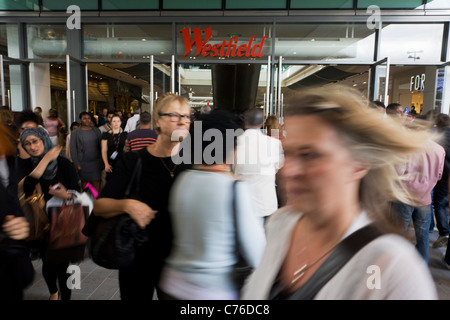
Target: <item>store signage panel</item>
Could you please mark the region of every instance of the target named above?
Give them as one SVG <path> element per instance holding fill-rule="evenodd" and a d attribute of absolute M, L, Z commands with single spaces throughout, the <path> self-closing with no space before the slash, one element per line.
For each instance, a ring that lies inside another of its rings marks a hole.
<path fill-rule="evenodd" d="M 411 76 L 410 81 L 410 91 L 415 91 L 419 90 L 422 91 L 424 90 L 425 74 L 421 74 L 419 75 Z"/>
<path fill-rule="evenodd" d="M 199 27 L 190 31 L 190 28 L 185 28 L 179 31 L 182 33 L 185 47 L 185 51 L 184 56 L 189 55 L 195 45 L 196 49 L 195 56 L 201 55 L 204 57 L 212 56 L 210 57 L 251 57 L 255 58 L 264 56 L 261 52 L 265 41 L 268 36 L 263 37 L 260 42 L 256 41 L 256 36 L 252 36 L 247 43 L 242 43 L 238 45 L 239 37 L 236 35 L 231 36 L 230 39 L 217 42 L 210 41 L 212 37 L 212 29 L 210 26 L 202 31 Z M 204 39 L 202 39 L 202 32 L 204 35 Z M 193 40 L 191 37 L 191 32 L 193 35 Z"/>

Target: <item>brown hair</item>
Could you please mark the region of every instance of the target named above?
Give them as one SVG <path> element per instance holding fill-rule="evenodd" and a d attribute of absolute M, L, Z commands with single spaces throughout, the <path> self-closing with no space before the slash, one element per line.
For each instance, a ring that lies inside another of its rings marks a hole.
<path fill-rule="evenodd" d="M 272 136 L 272 130 L 278 130 L 278 134 L 281 135 L 282 135 L 282 128 L 276 115 L 271 115 L 269 116 L 268 116 L 265 123 L 267 131 L 267 135 Z"/>
<path fill-rule="evenodd" d="M 14 139 L 14 137 L 12 134 L 4 125 L 0 124 L 0 155 L 11 156 L 15 155 L 15 147 L 13 143 Z"/>

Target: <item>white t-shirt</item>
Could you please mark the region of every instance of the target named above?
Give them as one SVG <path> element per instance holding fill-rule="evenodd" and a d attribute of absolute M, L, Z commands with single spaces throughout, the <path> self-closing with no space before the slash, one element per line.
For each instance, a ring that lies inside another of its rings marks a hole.
<path fill-rule="evenodd" d="M 284 154 L 280 140 L 276 138 L 265 135 L 258 129 L 249 129 L 237 138 L 236 161 L 233 168 L 236 175 L 241 179 L 249 184 L 252 190 L 253 198 L 258 210 L 257 215 L 261 217 L 269 216 L 278 209 L 278 200 L 276 192 L 276 174 L 283 164 L 284 160 Z"/>

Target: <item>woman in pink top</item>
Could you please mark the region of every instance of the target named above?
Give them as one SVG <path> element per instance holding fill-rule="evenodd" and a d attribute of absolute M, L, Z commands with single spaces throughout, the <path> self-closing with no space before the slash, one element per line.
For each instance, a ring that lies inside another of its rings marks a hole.
<path fill-rule="evenodd" d="M 44 125 L 48 132 L 51 140 L 55 147 L 58 143 L 58 134 L 64 132 L 65 126 L 64 122 L 58 117 L 58 114 L 56 110 L 50 108 L 49 112 L 49 116 L 44 119 Z"/>

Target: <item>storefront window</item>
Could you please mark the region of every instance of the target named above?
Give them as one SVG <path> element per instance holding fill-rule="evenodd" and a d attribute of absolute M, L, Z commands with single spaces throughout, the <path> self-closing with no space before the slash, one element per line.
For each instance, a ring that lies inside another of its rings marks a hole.
<path fill-rule="evenodd" d="M 177 24 L 177 59 L 203 60 L 207 59 L 226 60 L 230 59 L 245 60 L 267 60 L 267 56 L 271 55 L 272 39 L 272 24 L 240 24 L 195 24 Z"/>
<path fill-rule="evenodd" d="M 50 25 L 46 24 L 38 25 L 31 24 L 27 26 L 28 57 L 29 58 L 65 58 L 67 50 L 66 33 L 67 28 L 65 24 L 57 25 Z"/>
<path fill-rule="evenodd" d="M 17 24 L 0 24 L 0 39 L 3 39 L 0 42 L 0 54 L 6 57 L 16 58 L 20 57 L 19 49 L 19 45 L 18 30 Z"/>
<path fill-rule="evenodd" d="M 368 62 L 373 61 L 375 40 L 375 30 L 367 28 L 366 24 L 277 24 L 276 29 L 275 50 L 275 56 L 282 56 L 287 60 L 334 60 L 358 62 Z"/>
<path fill-rule="evenodd" d="M 427 9 L 450 9 L 450 2 L 447 0 L 427 0 L 427 3 L 425 7 Z"/>
<path fill-rule="evenodd" d="M 433 63 L 440 64 L 443 34 L 443 24 L 391 24 L 383 27 L 381 36 L 380 57 L 390 57 L 392 63 L 414 64 Z"/>
<path fill-rule="evenodd" d="M 436 66 L 425 66 L 392 66 L 390 70 L 390 78 L 389 103 L 400 103 L 404 108 L 408 107 L 411 111 L 413 106 L 417 114 L 425 114 L 436 107 L 440 107 L 440 101 L 439 92 L 442 92 L 442 85 L 443 81 L 439 80 L 439 75 Z"/>
<path fill-rule="evenodd" d="M 84 30 L 84 57 L 91 59 L 109 58 L 122 59 L 143 59 L 148 58 L 152 55 L 166 59 L 170 59 L 172 52 L 172 28 L 171 24 L 144 24 L 140 25 L 110 24 L 104 24 L 100 25 L 85 25 Z"/>

